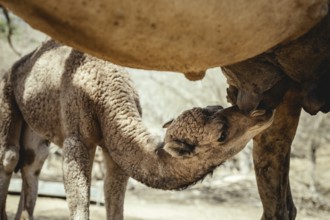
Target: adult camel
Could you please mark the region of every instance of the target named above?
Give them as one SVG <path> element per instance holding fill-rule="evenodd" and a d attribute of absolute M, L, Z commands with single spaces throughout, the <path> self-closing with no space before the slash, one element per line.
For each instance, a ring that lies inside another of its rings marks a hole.
<path fill-rule="evenodd" d="M 307 31 L 325 16 L 327 12 L 327 0 L 291 0 L 270 2 L 262 0 L 247 1 L 243 0 L 179 0 L 140 0 L 136 1 L 124 0 L 50 0 L 46 2 L 42 0 L 0 0 L 0 4 L 4 6 L 25 20 L 33 27 L 46 33 L 55 39 L 70 46 L 120 65 L 138 68 L 184 72 L 191 78 L 197 78 L 203 76 L 203 71 L 211 67 L 227 65 L 253 57 L 282 42 L 294 39 Z"/>

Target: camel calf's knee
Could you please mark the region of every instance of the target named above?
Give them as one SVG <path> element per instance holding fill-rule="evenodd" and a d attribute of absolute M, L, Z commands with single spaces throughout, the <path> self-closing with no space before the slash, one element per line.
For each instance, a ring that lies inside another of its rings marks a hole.
<path fill-rule="evenodd" d="M 17 146 L 9 146 L 5 151 L 3 155 L 2 161 L 3 169 L 6 174 L 11 175 L 15 168 L 18 162 L 19 158 L 19 152 L 18 152 L 19 147 Z"/>

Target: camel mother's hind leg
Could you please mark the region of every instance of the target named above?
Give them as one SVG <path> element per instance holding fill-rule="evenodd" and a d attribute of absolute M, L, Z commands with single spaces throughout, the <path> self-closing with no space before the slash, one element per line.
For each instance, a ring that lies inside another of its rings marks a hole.
<path fill-rule="evenodd" d="M 103 156 L 106 168 L 106 172 L 104 182 L 104 192 L 105 204 L 107 216 L 107 220 L 123 220 L 123 210 L 126 188 L 129 176 L 113 161 L 107 149 L 103 149 Z"/>
<path fill-rule="evenodd" d="M 258 188 L 264 211 L 262 218 L 264 220 L 293 220 L 296 216 L 296 209 L 293 202 L 289 182 L 289 173 L 291 146 L 296 131 L 300 116 L 301 108 L 299 93 L 292 90 L 290 90 L 285 96 L 283 101 L 276 110 L 273 124 L 266 130 L 254 138 L 253 158 L 254 162 Z"/>
<path fill-rule="evenodd" d="M 7 218 L 5 209 L 6 203 L 6 199 L 8 191 L 9 183 L 13 172 L 18 162 L 19 158 L 19 143 L 22 120 L 21 116 L 17 107 L 14 100 L 14 96 L 10 86 L 6 77 L 0 81 L 0 220 L 6 220 Z"/>
<path fill-rule="evenodd" d="M 64 183 L 70 214 L 70 219 L 89 219 L 89 207 L 90 197 L 91 177 L 91 173 L 96 146 L 88 146 L 81 140 L 79 135 L 74 135 L 65 139 L 63 146 L 63 165 Z"/>
<path fill-rule="evenodd" d="M 38 190 L 38 185 L 39 175 L 43 165 L 49 153 L 49 141 L 43 138 L 36 133 L 28 126 L 23 126 L 22 133 L 21 142 L 22 144 L 20 152 L 20 166 L 22 177 L 22 189 L 20 197 L 20 200 L 15 219 L 20 220 L 33 220 L 33 213 L 37 198 Z"/>

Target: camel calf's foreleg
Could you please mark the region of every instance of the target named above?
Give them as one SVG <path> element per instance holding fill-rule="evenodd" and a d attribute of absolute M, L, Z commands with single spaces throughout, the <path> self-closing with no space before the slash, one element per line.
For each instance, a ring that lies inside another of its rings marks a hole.
<path fill-rule="evenodd" d="M 33 220 L 33 213 L 37 198 L 38 190 L 38 185 L 39 175 L 43 165 L 49 153 L 49 142 L 34 132 L 29 127 L 25 127 L 23 133 L 22 140 L 21 142 L 23 146 L 21 146 L 22 150 L 20 152 L 21 163 L 22 185 L 22 189 L 20 197 L 20 200 L 15 219 L 18 220 Z"/>
<path fill-rule="evenodd" d="M 113 161 L 107 150 L 108 149 L 103 149 L 103 154 L 106 170 L 104 182 L 104 190 L 105 204 L 107 215 L 107 220 L 123 220 L 123 210 L 126 188 L 129 176 Z"/>
<path fill-rule="evenodd" d="M 89 219 L 90 185 L 91 187 L 91 175 L 92 165 L 95 153 L 96 146 L 88 147 L 80 140 L 78 136 L 73 136 L 68 138 L 64 141 L 63 148 L 63 162 L 64 184 L 69 208 L 70 214 L 70 219 L 78 220 L 85 220 Z"/>
<path fill-rule="evenodd" d="M 299 94 L 297 91 L 289 91 L 285 96 L 283 101 L 276 110 L 273 124 L 265 131 L 254 138 L 254 143 L 253 156 L 258 188 L 264 211 L 262 219 L 265 220 L 294 220 L 297 212 L 292 199 L 289 181 L 289 171 L 291 146 L 297 127 L 299 120 L 301 108 Z"/>

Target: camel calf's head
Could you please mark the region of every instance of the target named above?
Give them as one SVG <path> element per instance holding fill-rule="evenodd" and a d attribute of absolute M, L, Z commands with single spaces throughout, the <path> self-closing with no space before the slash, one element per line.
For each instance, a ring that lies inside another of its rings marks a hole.
<path fill-rule="evenodd" d="M 183 158 L 191 157 L 206 158 L 210 158 L 215 157 L 219 160 L 224 161 L 237 153 L 244 148 L 248 141 L 256 135 L 271 125 L 273 119 L 273 115 L 271 111 L 260 110 L 256 110 L 247 115 L 245 115 L 235 106 L 224 109 L 220 106 L 209 106 L 205 108 L 195 108 L 183 112 L 180 116 L 164 125 L 167 129 L 165 140 L 164 150 L 174 157 Z"/>

